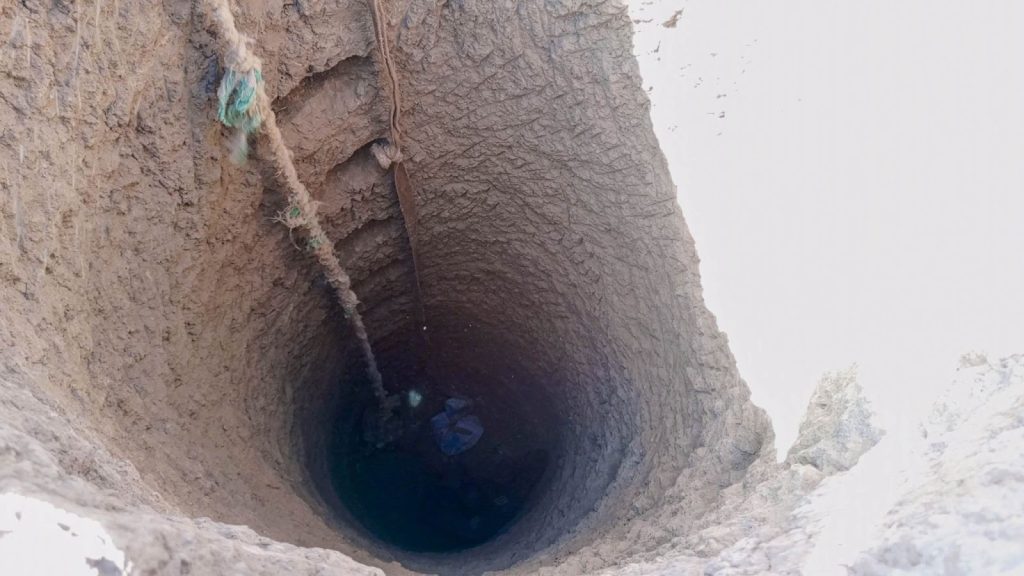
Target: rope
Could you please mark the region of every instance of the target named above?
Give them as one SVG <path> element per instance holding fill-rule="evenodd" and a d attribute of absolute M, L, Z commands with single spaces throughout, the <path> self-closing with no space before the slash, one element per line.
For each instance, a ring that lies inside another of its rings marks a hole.
<path fill-rule="evenodd" d="M 290 229 L 301 228 L 306 232 L 308 245 L 325 271 L 326 277 L 334 289 L 345 316 L 350 322 L 364 355 L 374 394 L 383 409 L 386 404 L 387 396 L 363 320 L 358 310 L 359 301 L 351 286 L 351 279 L 339 262 L 332 242 L 328 239 L 317 218 L 317 202 L 313 200 L 304 184 L 300 181 L 289 150 L 285 144 L 262 79 L 261 61 L 249 47 L 251 40 L 238 31 L 227 0 L 205 0 L 210 8 L 210 16 L 218 31 L 223 47 L 223 64 L 226 71 L 218 91 L 218 120 L 235 130 L 234 159 L 243 161 L 248 153 L 247 142 L 250 135 L 262 129 L 270 146 L 270 156 L 279 177 L 287 188 L 288 206 L 278 219 Z"/>
<path fill-rule="evenodd" d="M 399 118 L 401 107 L 400 93 L 397 75 L 390 51 L 390 47 L 386 35 L 386 27 L 383 16 L 383 11 L 379 0 L 370 0 L 371 10 L 373 18 L 375 37 L 381 58 L 381 63 L 389 82 L 392 101 L 392 106 L 390 118 L 391 145 L 386 151 L 392 162 L 401 162 L 401 131 L 399 125 Z M 387 165 L 382 167 L 387 170 Z"/>
<path fill-rule="evenodd" d="M 390 132 L 390 142 L 379 142 L 371 145 L 371 152 L 380 166 L 384 170 L 392 169 L 393 180 L 409 243 L 413 266 L 414 286 L 416 293 L 416 314 L 419 325 L 425 328 L 426 320 L 419 274 L 420 269 L 417 236 L 418 217 L 411 182 L 404 166 L 401 146 L 402 136 L 400 125 L 401 103 L 401 96 L 396 68 L 391 55 L 389 43 L 387 39 L 387 28 L 380 0 L 369 0 L 376 41 L 381 64 L 390 88 L 391 104 L 391 112 L 389 116 Z M 425 339 L 429 338 L 425 332 L 418 332 Z"/>

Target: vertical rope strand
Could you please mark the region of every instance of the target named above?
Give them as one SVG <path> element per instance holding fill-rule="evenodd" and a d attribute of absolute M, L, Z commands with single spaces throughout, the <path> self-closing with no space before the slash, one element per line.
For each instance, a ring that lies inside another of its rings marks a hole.
<path fill-rule="evenodd" d="M 218 95 L 220 99 L 219 118 L 225 124 L 236 129 L 243 144 L 251 133 L 261 130 L 270 146 L 270 156 L 278 176 L 288 190 L 288 206 L 279 220 L 291 229 L 300 228 L 306 232 L 308 245 L 315 255 L 335 293 L 347 319 L 351 324 L 365 359 L 374 394 L 383 410 L 387 396 L 362 317 L 358 310 L 359 301 L 351 286 L 351 279 L 339 262 L 332 243 L 322 228 L 317 217 L 317 203 L 313 200 L 304 184 L 300 181 L 289 150 L 284 142 L 262 80 L 260 59 L 254 55 L 249 47 L 249 39 L 238 31 L 227 0 L 207 0 L 211 19 L 216 26 L 223 45 L 222 55 L 225 74 Z"/>

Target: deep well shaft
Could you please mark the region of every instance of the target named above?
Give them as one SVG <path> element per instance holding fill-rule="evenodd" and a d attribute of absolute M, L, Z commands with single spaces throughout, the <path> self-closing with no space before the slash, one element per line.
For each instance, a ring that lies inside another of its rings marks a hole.
<path fill-rule="evenodd" d="M 248 526 L 277 541 L 335 550 L 393 572 L 477 573 L 491 569 L 527 574 L 546 567 L 569 575 L 615 565 L 689 529 L 771 444 L 770 427 L 737 374 L 726 340 L 702 302 L 697 257 L 651 126 L 631 47 L 628 15 L 619 3 L 385 2 L 384 18 L 402 94 L 403 155 L 415 211 L 419 298 L 408 237 L 392 179 L 369 149 L 391 133 L 391 109 L 381 84 L 370 13 L 363 3 L 235 1 L 236 25 L 258 45 L 269 98 L 299 177 L 319 206 L 320 221 L 362 302 L 362 315 L 388 391 L 400 395 L 406 435 L 392 453 L 363 446 L 362 414 L 371 403 L 359 347 L 315 261 L 274 222 L 288 198 L 259 144 L 245 167 L 231 163 L 214 113 L 220 58 L 213 30 L 182 0 L 162 4 L 85 2 L 77 9 L 17 13 L 32 34 L 11 33 L 21 57 L 3 60 L 0 88 L 21 109 L 6 133 L 23 147 L 3 147 L 6 182 L 18 182 L 17 193 L 4 196 L 0 234 L 0 358 L 4 382 L 26 389 L 62 415 L 49 427 L 104 450 L 64 449 L 65 461 L 96 487 L 117 490 L 124 505 Z M 468 398 L 485 429 L 478 445 L 453 458 L 440 454 L 425 423 L 450 397 Z M 418 409 L 407 406 L 410 390 L 424 396 Z M 135 23 L 110 32 L 105 20 Z"/>

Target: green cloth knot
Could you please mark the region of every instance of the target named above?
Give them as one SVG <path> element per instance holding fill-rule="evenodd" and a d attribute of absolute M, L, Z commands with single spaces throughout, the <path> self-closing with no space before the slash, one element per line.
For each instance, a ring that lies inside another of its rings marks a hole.
<path fill-rule="evenodd" d="M 232 158 L 239 162 L 244 162 L 248 154 L 248 136 L 258 130 L 262 122 L 258 107 L 255 106 L 257 91 L 263 80 L 260 70 L 254 69 L 244 73 L 240 73 L 230 67 L 224 75 L 218 89 L 218 119 L 225 125 L 237 131 Z"/>

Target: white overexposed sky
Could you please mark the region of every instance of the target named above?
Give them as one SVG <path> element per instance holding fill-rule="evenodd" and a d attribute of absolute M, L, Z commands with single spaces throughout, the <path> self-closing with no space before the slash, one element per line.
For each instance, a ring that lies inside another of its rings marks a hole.
<path fill-rule="evenodd" d="M 131 564 L 100 523 L 95 520 L 72 513 L 43 500 L 8 492 L 0 494 L 0 563 L 4 575 L 35 575 L 94 576 L 98 574 L 130 574 Z"/>
<path fill-rule="evenodd" d="M 771 413 L 783 455 L 794 438 L 811 391 L 822 373 L 858 363 L 862 383 L 891 432 L 911 423 L 952 376 L 960 355 L 971 350 L 997 355 L 1024 351 L 1024 2 L 1017 0 L 810 0 L 767 2 L 760 0 L 630 0 L 630 11 L 636 28 L 635 49 L 652 103 L 652 119 L 678 188 L 678 198 L 697 242 L 707 303 L 726 333 L 756 402 Z M 662 25 L 681 9 L 675 28 Z"/>

